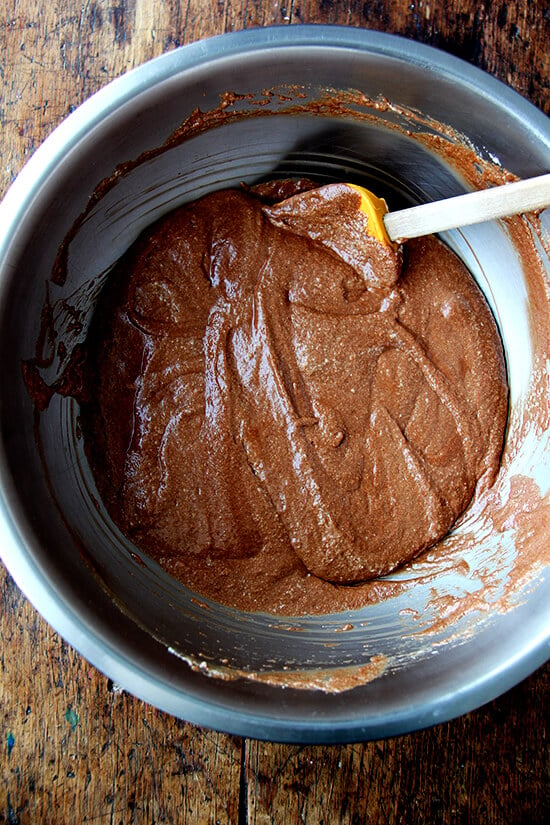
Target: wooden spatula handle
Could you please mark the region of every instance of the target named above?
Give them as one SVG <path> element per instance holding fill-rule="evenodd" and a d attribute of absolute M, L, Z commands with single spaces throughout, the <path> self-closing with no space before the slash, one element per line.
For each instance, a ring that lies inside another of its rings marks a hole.
<path fill-rule="evenodd" d="M 406 239 L 444 231 L 450 229 L 532 211 L 550 206 L 550 174 L 545 174 L 540 176 L 425 204 L 386 214 L 383 221 L 391 241 L 401 241 Z"/>

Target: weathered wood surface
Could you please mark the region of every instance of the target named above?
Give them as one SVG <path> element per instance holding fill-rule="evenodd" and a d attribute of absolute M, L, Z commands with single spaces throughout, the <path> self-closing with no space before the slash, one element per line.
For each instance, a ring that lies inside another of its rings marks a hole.
<path fill-rule="evenodd" d="M 437 728 L 393 740 L 341 747 L 300 747 L 269 744 L 213 733 L 176 720 L 121 692 L 69 647 L 43 622 L 2 569 L 0 587 L 2 653 L 0 663 L 0 823 L 66 825 L 73 823 L 218 823 L 420 823 L 543 823 L 549 819 L 549 765 L 547 712 L 550 668 L 544 668 L 504 696 L 480 710 Z M 455 53 L 496 75 L 550 114 L 550 9 L 549 2 L 521 0 L 478 3 L 465 1 L 359 0 L 187 0 L 54 0 L 0 0 L 0 194 L 4 192 L 29 155 L 67 113 L 114 77 L 156 55 L 205 36 L 252 26 L 327 21 L 396 32 Z"/>

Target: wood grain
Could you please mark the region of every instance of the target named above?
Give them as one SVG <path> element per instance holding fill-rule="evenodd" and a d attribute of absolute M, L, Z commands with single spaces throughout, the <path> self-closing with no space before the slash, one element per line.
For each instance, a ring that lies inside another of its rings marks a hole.
<path fill-rule="evenodd" d="M 238 822 L 239 789 L 242 743 L 239 739 L 198 728 L 174 719 L 127 695 L 85 661 L 41 620 L 7 575 L 2 582 L 1 599 L 3 649 L 0 676 L 0 767 L 0 822 L 63 825 L 78 823 L 232 823 Z"/>
<path fill-rule="evenodd" d="M 434 729 L 386 741 L 331 748 L 285 746 L 235 738 L 201 729 L 174 719 L 121 691 L 58 637 L 35 612 L 2 568 L 0 586 L 2 650 L 0 676 L 0 823 L 66 825 L 73 823 L 236 823 L 350 823 L 544 823 L 549 817 L 547 714 L 550 668 L 545 668 L 487 707 Z M 550 114 L 550 8 L 547 2 L 520 0 L 490 2 L 387 0 L 168 0 L 158 3 L 150 0 L 3 0 L 0 6 L 0 194 L 4 192 L 33 150 L 74 107 L 115 77 L 150 58 L 205 36 L 256 26 L 317 22 L 336 23 L 395 32 L 457 54 L 515 87 L 545 112 Z"/>
<path fill-rule="evenodd" d="M 550 808 L 540 777 L 548 777 L 548 751 L 544 736 L 532 738 L 518 734 L 529 726 L 540 724 L 541 709 L 548 694 L 548 673 L 547 669 L 488 706 L 437 728 L 394 739 L 365 744 L 326 748 L 273 745 L 250 743 L 248 765 L 249 810 L 256 814 L 249 822 L 273 823 L 298 822 L 340 825 L 402 823 L 421 825 L 440 823 L 544 823 Z"/>

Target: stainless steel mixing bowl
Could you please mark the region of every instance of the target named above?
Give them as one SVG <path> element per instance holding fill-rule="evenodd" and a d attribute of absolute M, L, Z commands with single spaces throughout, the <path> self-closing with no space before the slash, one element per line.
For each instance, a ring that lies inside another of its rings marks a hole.
<path fill-rule="evenodd" d="M 395 735 L 454 717 L 496 697 L 549 658 L 550 582 L 544 570 L 529 575 L 514 607 L 503 612 L 474 610 L 457 621 L 450 639 L 437 632 L 433 590 L 458 598 L 486 582 L 476 574 L 495 557 L 489 550 L 474 548 L 466 572 L 439 570 L 435 561 L 401 573 L 404 578 L 435 564 L 435 579 L 421 575 L 410 591 L 348 615 L 288 618 L 239 613 L 192 595 L 124 540 L 98 502 L 78 429 L 78 405 L 70 398 L 56 397 L 38 418 L 22 378 L 22 361 L 34 356 L 47 287 L 62 330 L 70 327 L 67 313 L 79 312 L 73 343 L 85 334 L 87 320 L 104 273 L 143 228 L 170 207 L 222 186 L 253 182 L 268 175 L 307 174 L 317 179 L 366 180 L 386 194 L 393 205 L 460 192 L 466 186 L 449 164 L 392 124 L 400 119 L 396 108 L 384 110 L 383 100 L 419 111 L 464 133 L 483 156 L 523 177 L 549 170 L 550 125 L 542 114 L 513 91 L 454 57 L 393 36 L 341 27 L 300 26 L 246 31 L 200 42 L 163 56 L 113 82 L 79 108 L 42 144 L 14 183 L 0 208 L 1 479 L 0 552 L 18 584 L 50 624 L 90 661 L 120 685 L 160 708 L 198 724 L 274 741 L 340 742 Z M 511 417 L 526 390 L 531 370 L 529 312 L 521 268 L 500 223 L 474 228 L 447 238 L 472 267 L 487 295 L 500 326 L 510 369 Z M 264 97 L 262 106 L 233 99 L 251 113 L 172 144 L 165 152 L 155 152 L 193 111 L 219 108 L 221 93 L 232 91 L 261 97 L 263 89 L 279 87 L 279 94 Z M 380 102 L 378 124 L 352 114 L 289 111 L 289 99 L 298 85 L 307 99 L 326 89 L 355 89 Z M 547 430 L 524 449 L 523 462 L 547 496 L 550 474 Z M 372 662 L 388 662 L 379 677 L 335 693 L 317 688 L 335 686 L 334 676 Z M 86 208 L 68 249 L 68 279 L 60 286 L 50 282 L 57 249 Z M 93 189 L 120 164 L 142 159 L 127 168 L 116 183 L 90 205 Z M 504 587 L 513 564 L 514 546 L 503 543 L 500 555 L 511 562 L 494 569 L 494 579 Z"/>

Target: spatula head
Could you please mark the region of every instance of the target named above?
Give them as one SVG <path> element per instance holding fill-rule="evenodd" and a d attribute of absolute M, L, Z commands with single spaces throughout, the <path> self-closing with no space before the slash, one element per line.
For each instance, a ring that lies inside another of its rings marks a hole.
<path fill-rule="evenodd" d="M 365 188 L 355 184 L 348 183 L 347 186 L 355 191 L 359 194 L 360 198 L 359 210 L 366 216 L 367 220 L 366 229 L 367 233 L 382 243 L 388 245 L 393 246 L 386 229 L 384 222 L 384 216 L 388 211 L 387 203 L 384 199 L 377 196 L 369 190 Z"/>

